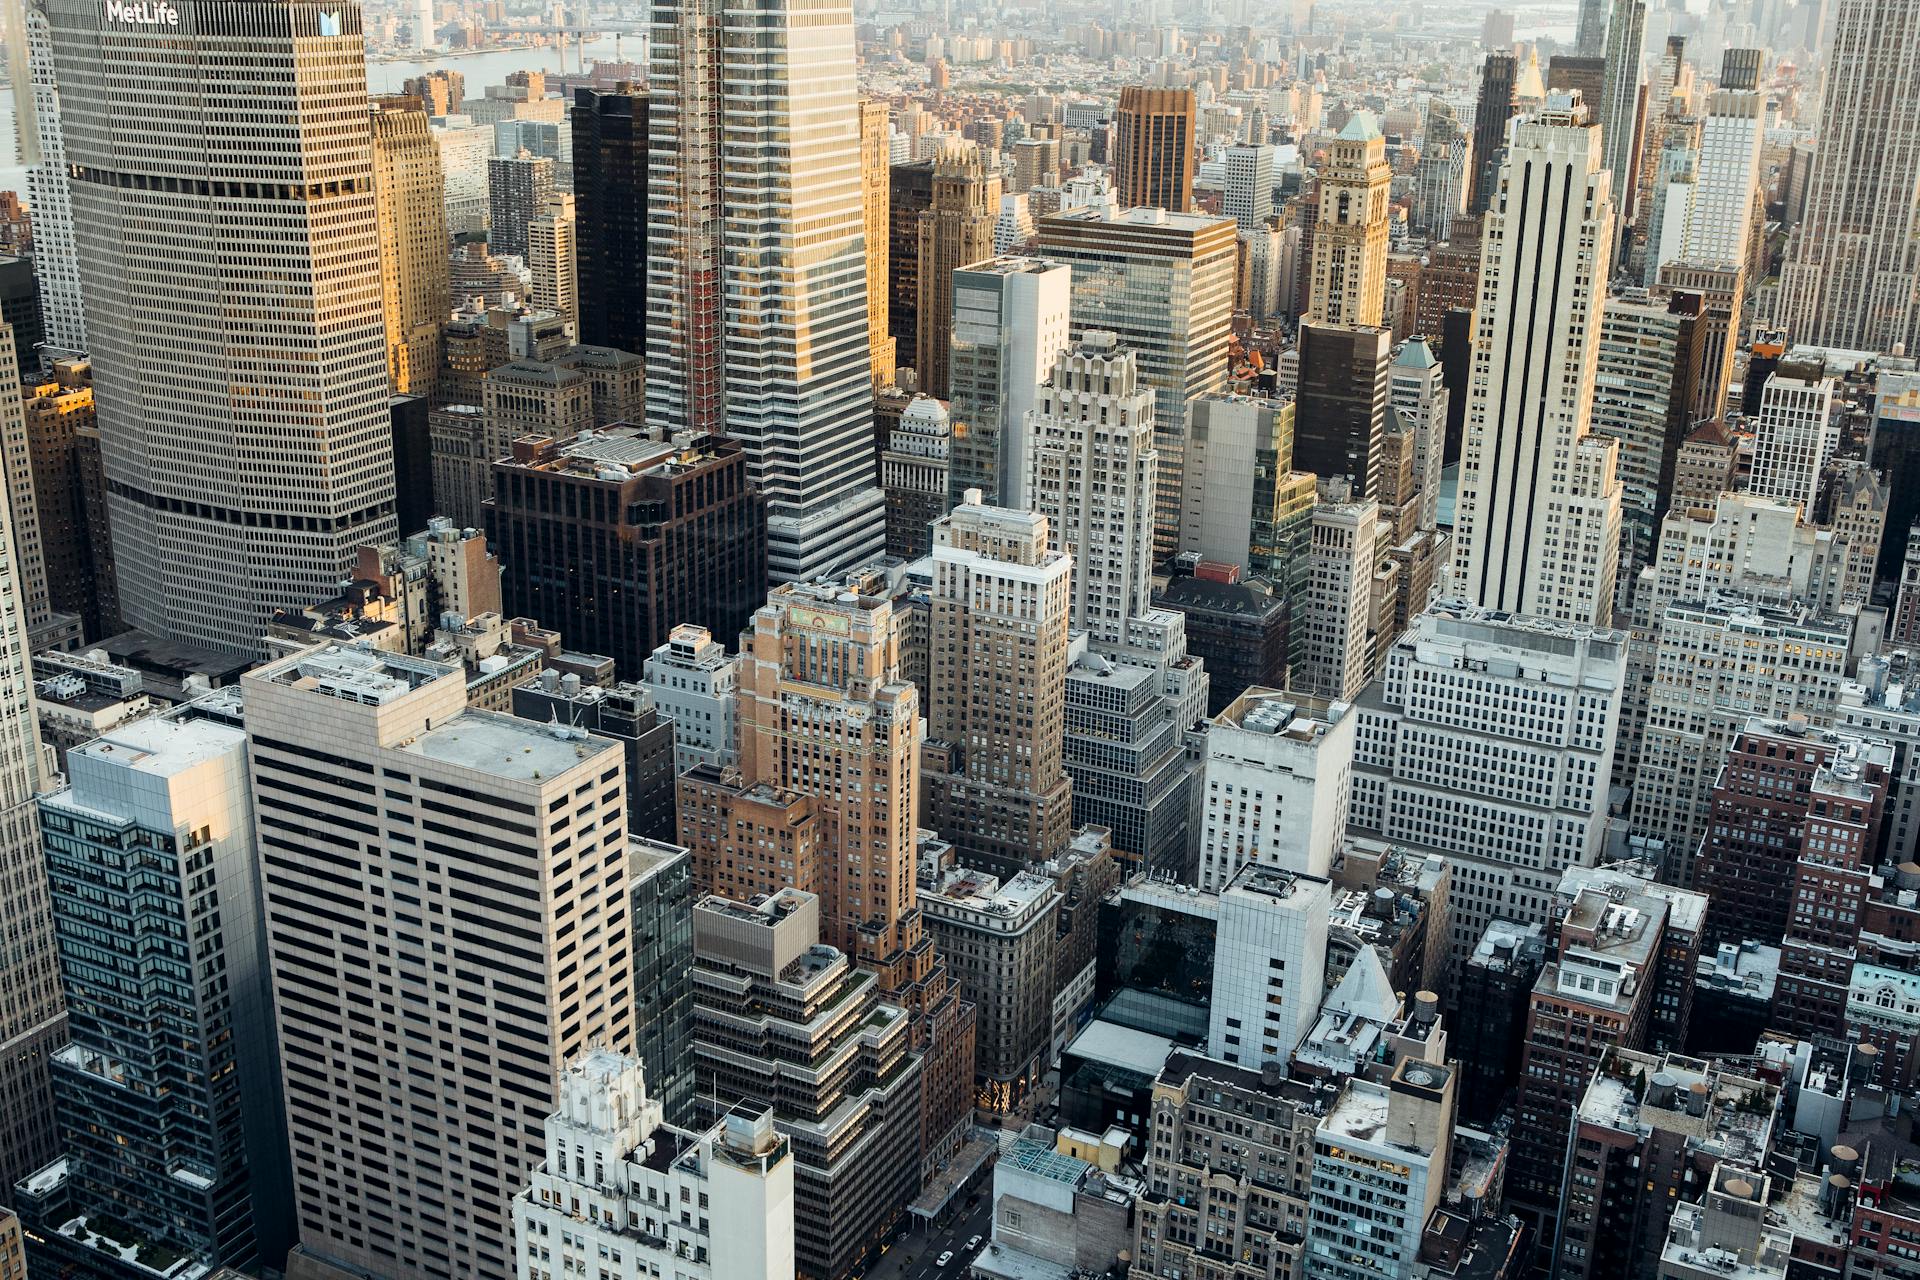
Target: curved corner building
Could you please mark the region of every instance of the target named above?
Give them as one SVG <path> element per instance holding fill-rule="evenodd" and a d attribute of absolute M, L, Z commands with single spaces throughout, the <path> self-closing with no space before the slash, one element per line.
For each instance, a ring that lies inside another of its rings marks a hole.
<path fill-rule="evenodd" d="M 62 114 L 73 214 L 125 621 L 148 633 L 241 653 L 258 651 L 269 612 L 333 594 L 359 546 L 396 537 L 388 390 L 369 114 L 360 8 L 347 0 L 46 0 L 61 97 L 89 106 Z"/>

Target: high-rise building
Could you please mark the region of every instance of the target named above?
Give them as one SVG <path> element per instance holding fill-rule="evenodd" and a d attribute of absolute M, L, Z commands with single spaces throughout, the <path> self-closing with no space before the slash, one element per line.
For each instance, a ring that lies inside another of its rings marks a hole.
<path fill-rule="evenodd" d="M 32 648 L 58 648 L 67 646 L 50 642 L 49 632 L 71 624 L 74 619 L 56 619 L 52 612 L 46 550 L 42 534 L 31 444 L 26 425 L 26 410 L 20 370 L 14 356 L 16 335 L 11 325 L 0 319 L 0 477 L 9 511 L 11 542 L 19 600 Z"/>
<path fill-rule="evenodd" d="M 450 124 L 434 124 L 433 129 L 442 165 L 449 230 L 454 233 L 486 232 L 489 218 L 488 163 L 494 152 L 494 133 L 491 128 L 472 125 L 455 126 Z"/>
<path fill-rule="evenodd" d="M 794 1257 L 798 1274 L 814 1280 L 846 1280 L 879 1246 L 920 1184 L 916 1136 L 926 1065 L 913 1044 L 909 1018 L 831 939 L 839 930 L 825 920 L 818 895 L 785 887 L 743 903 L 714 894 L 698 899 L 694 908 L 695 1061 L 700 1099 L 718 1113 L 741 1104 L 772 1108 L 774 1127 L 792 1148 L 794 1193 Z M 793 1071 L 799 1061 L 835 1064 L 831 1071 Z M 969 1043 L 964 1091 L 971 1096 L 972 1055 Z M 716 1269 L 714 1280 L 733 1275 Z"/>
<path fill-rule="evenodd" d="M 1483 246 L 1482 282 L 1456 512 L 1453 593 L 1484 606 L 1512 613 L 1604 626 L 1612 611 L 1617 573 L 1621 502 L 1616 443 L 1588 433 L 1611 248 L 1612 206 L 1600 154 L 1602 132 L 1578 102 L 1562 94 L 1515 125 Z"/>
<path fill-rule="evenodd" d="M 647 250 L 649 96 L 624 82 L 602 88 L 577 87 L 571 111 L 573 187 L 576 204 L 576 247 L 580 287 L 577 337 L 580 342 L 640 353 L 646 352 L 646 313 L 644 291 Z"/>
<path fill-rule="evenodd" d="M 1195 133 L 1195 95 L 1191 89 L 1160 89 L 1129 85 L 1122 88 L 1116 118 L 1115 186 L 1123 209 L 1155 208 L 1181 214 L 1192 209 Z"/>
<path fill-rule="evenodd" d="M 1356 720 L 1351 705 L 1253 687 L 1210 720 L 1205 743 L 1206 794 L 1200 814 L 1198 884 L 1203 891 L 1223 893 L 1243 868 L 1250 864 L 1324 878 L 1330 874 L 1347 829 Z"/>
<path fill-rule="evenodd" d="M 9 1187 L 53 1158 L 57 1145 L 49 1080 L 50 1059 L 68 1037 L 34 794 L 42 783 L 41 745 L 33 708 L 25 617 L 21 609 L 10 519 L 0 517 L 0 671 L 7 675 L 0 683 L 0 878 L 9 886 L 8 948 L 0 959 L 0 1108 L 0 1186 Z"/>
<path fill-rule="evenodd" d="M 1264 230 L 1272 220 L 1275 152 L 1269 143 L 1237 145 L 1229 148 L 1226 155 L 1226 179 L 1221 210 L 1244 231 Z"/>
<path fill-rule="evenodd" d="M 929 654 L 928 755 L 938 762 L 923 775 L 923 823 L 952 843 L 967 864 L 1014 875 L 1029 863 L 1050 858 L 1066 847 L 1071 831 L 1071 785 L 1061 765 L 1073 560 L 1062 551 L 1050 549 L 1046 515 L 983 505 L 976 491 L 934 526 Z"/>
<path fill-rule="evenodd" d="M 1044 518 L 1053 545 L 1071 555 L 1071 627 L 1088 632 L 1096 642 L 1124 642 L 1130 621 L 1150 610 L 1154 531 L 1150 512 L 1140 500 L 1153 489 L 1157 458 L 1154 449 L 1154 394 L 1139 378 L 1139 359 L 1110 333 L 1089 333 L 1077 348 L 1061 353 L 1031 420 L 1029 502 Z"/>
<path fill-rule="evenodd" d="M 394 395 L 427 395 L 433 392 L 440 368 L 442 329 L 450 313 L 448 234 L 443 171 L 425 107 L 418 98 L 376 97 L 372 104 L 374 186 L 377 202 L 383 313 L 386 322 L 389 381 Z"/>
<path fill-rule="evenodd" d="M 920 299 L 917 310 L 916 371 L 920 392 L 944 400 L 949 395 L 949 365 L 956 298 L 955 271 L 993 258 L 993 227 L 1000 199 L 999 177 L 988 172 L 977 148 L 972 143 L 949 143 L 935 159 L 931 207 L 920 213 L 918 242 Z"/>
<path fill-rule="evenodd" d="M 555 162 L 550 158 L 523 151 L 516 155 L 488 160 L 489 250 L 496 255 L 529 257 L 529 224 L 540 215 L 555 187 Z"/>
<path fill-rule="evenodd" d="M 1506 1190 L 1508 1197 L 1538 1216 L 1543 1239 L 1553 1238 L 1556 1219 L 1565 1211 L 1570 1229 L 1585 1201 L 1560 1196 L 1569 1167 L 1569 1148 L 1588 1086 L 1610 1049 L 1672 1048 L 1675 1026 L 1683 1037 L 1691 999 L 1706 901 L 1699 895 L 1657 885 L 1613 869 L 1578 868 L 1565 874 L 1554 902 L 1551 954 L 1535 985 L 1530 1008 Z"/>
<path fill-rule="evenodd" d="M 1504 615 L 1442 603 L 1414 620 L 1385 657 L 1381 679 L 1356 700 L 1358 722 L 1350 830 L 1394 843 L 1437 852 L 1455 863 L 1451 954 L 1456 966 L 1469 956 L 1493 918 L 1543 923 L 1563 870 L 1594 863 L 1603 847 L 1626 660 L 1625 633 Z M 1487 715 L 1494 703 L 1512 706 L 1533 728 Z"/>
<path fill-rule="evenodd" d="M 1604 55 L 1565 55 L 1555 53 L 1549 60 L 1545 83 L 1549 91 L 1578 91 L 1585 102 L 1595 108 L 1604 100 L 1606 79 Z"/>
<path fill-rule="evenodd" d="M 920 1156 L 930 1170 L 957 1150 L 968 1110 L 973 1058 L 973 1007 L 953 998 L 943 964 L 928 940 L 914 898 L 914 845 L 921 787 L 922 734 L 917 688 L 901 675 L 899 635 L 890 594 L 878 574 L 863 571 L 838 580 L 776 587 L 742 633 L 738 696 L 739 767 L 726 788 L 701 790 L 699 770 L 682 778 L 679 841 L 693 849 L 701 888 L 765 894 L 789 883 L 819 894 L 823 936 L 878 978 L 878 990 L 910 1012 L 915 1047 L 927 1058 Z M 732 807 L 763 806 L 770 795 L 783 809 L 798 803 L 817 816 L 818 834 L 804 837 L 812 852 L 775 858 L 756 848 L 751 862 L 737 850 Z M 848 765 L 828 775 L 816 767 L 818 747 Z"/>
<path fill-rule="evenodd" d="M 884 510 L 874 466 L 862 159 L 851 3 L 804 9 L 785 2 L 758 15 L 756 39 L 742 42 L 723 32 L 724 16 L 688 0 L 656 0 L 651 11 L 646 420 L 655 427 L 730 434 L 746 448 L 751 479 L 768 503 L 768 572 L 773 582 L 797 581 L 871 562 L 884 549 Z M 777 46 L 807 49 L 806 56 L 768 60 L 765 50 Z M 762 122 L 750 131 L 733 127 L 740 119 Z"/>
<path fill-rule="evenodd" d="M 1456 1067 L 1444 1060 L 1445 1035 L 1434 1028 L 1436 1061 L 1411 1054 L 1402 1058 L 1386 1082 L 1351 1077 L 1318 1125 L 1314 1137 L 1307 1247 L 1311 1270 L 1332 1280 L 1378 1280 L 1414 1274 L 1428 1224 L 1446 1189 L 1454 1139 Z"/>
<path fill-rule="evenodd" d="M 1616 609 L 1624 605 L 1641 569 L 1650 564 L 1658 538 L 1658 522 L 1672 504 L 1677 454 L 1693 423 L 1706 336 L 1699 295 L 1677 292 L 1662 300 L 1637 289 L 1607 297 L 1603 305 L 1590 425 L 1594 435 L 1618 441 L 1618 472 L 1621 482 L 1621 527 Z"/>
<path fill-rule="evenodd" d="M 1606 33 L 1604 93 L 1599 101 L 1586 103 L 1593 121 L 1601 127 L 1599 143 L 1604 153 L 1603 167 L 1610 173 L 1615 232 L 1633 223 L 1637 160 L 1642 142 L 1642 108 L 1645 96 L 1643 81 L 1643 49 L 1647 7 L 1644 0 L 1612 0 L 1612 10 Z"/>
<path fill-rule="evenodd" d="M 1764 384 L 1755 435 L 1749 490 L 1758 495 L 1798 504 L 1808 516 L 1813 512 L 1824 472 L 1840 443 L 1841 426 L 1834 413 L 1835 381 L 1818 362 L 1780 365 Z"/>
<path fill-rule="evenodd" d="M 1050 1065 L 1054 1019 L 1056 938 L 1062 895 L 1051 878 L 1037 871 L 1012 871 L 1004 878 L 958 863 L 952 845 L 923 831 L 917 871 L 918 901 L 930 935 L 950 963 L 958 992 L 980 1011 L 975 1062 L 976 1105 L 1003 1114 L 1024 1097 Z"/>
<path fill-rule="evenodd" d="M 236 653 L 256 652 L 271 609 L 321 598 L 335 590 L 356 546 L 394 537 L 394 475 L 379 262 L 379 233 L 360 8 L 299 0 L 218 16 L 180 5 L 181 24 L 103 24 L 98 9 L 74 0 L 51 0 L 53 51 L 63 98 L 88 105 L 62 117 L 67 165 L 90 178 L 70 184 L 125 622 L 145 632 Z M 289 141 L 266 143 L 250 125 L 264 112 L 284 121 Z M 219 76 L 206 69 L 244 62 L 258 74 Z M 124 120 L 145 120 L 136 145 L 121 132 Z M 139 227 L 166 227 L 164 249 Z"/>
<path fill-rule="evenodd" d="M 27 164 L 26 190 L 33 223 L 33 267 L 40 294 L 44 329 L 48 345 L 68 355 L 86 351 L 87 345 L 70 183 L 62 125 L 61 95 L 54 61 L 50 18 L 46 5 L 37 2 L 20 7 L 24 30 L 8 25 L 9 47 L 25 46 L 15 55 L 15 96 L 22 161 Z M 20 84 L 17 67 L 23 54 L 28 83 Z"/>
<path fill-rule="evenodd" d="M 1609 5 L 1608 0 L 1580 0 L 1576 25 L 1575 48 L 1577 54 L 1584 57 L 1599 57 L 1603 55 L 1606 45 Z"/>
<path fill-rule="evenodd" d="M 112 1242 L 70 1223 L 114 1218 L 138 1237 L 141 1256 L 182 1255 L 204 1265 L 278 1266 L 293 1240 L 285 1126 L 275 1057 L 256 831 L 248 794 L 246 733 L 233 722 L 238 701 L 228 697 L 208 716 L 194 707 L 125 724 L 67 754 L 68 787 L 41 798 L 40 812 L 71 1038 L 52 1061 L 63 1168 L 33 1179 L 32 1203 L 19 1200 L 34 1242 L 35 1265 L 55 1274 L 120 1274 L 127 1237 Z M 140 956 L 149 980 L 137 996 L 99 948 L 102 932 Z M 100 883 L 139 881 L 139 893 L 101 894 Z"/>
<path fill-rule="evenodd" d="M 1704 945 L 1786 937 L 1796 896 L 1796 866 L 1804 856 L 1838 867 L 1872 867 L 1894 770 L 1894 748 L 1890 742 L 1810 731 L 1799 725 L 1752 716 L 1732 741 L 1712 790 L 1711 815 L 1693 872 L 1692 885 L 1708 898 Z"/>
<path fill-rule="evenodd" d="M 527 263 L 533 277 L 529 300 L 534 307 L 560 317 L 578 329 L 580 287 L 577 240 L 577 199 L 571 194 L 557 191 L 549 194 L 529 223 Z"/>
<path fill-rule="evenodd" d="M 873 383 L 876 389 L 894 385 L 897 346 L 889 332 L 890 212 L 889 132 L 891 114 L 886 100 L 865 97 L 861 101 L 861 157 L 869 344 Z"/>
<path fill-rule="evenodd" d="M 1217 716 L 1244 692 L 1257 687 L 1284 688 L 1288 679 L 1289 647 L 1293 625 L 1293 601 L 1264 576 L 1241 578 L 1238 566 L 1202 561 L 1193 574 L 1174 577 L 1154 595 L 1155 607 L 1181 613 L 1190 653 L 1204 662 L 1209 676 L 1208 716 Z"/>
<path fill-rule="evenodd" d="M 545 1121 L 545 1155 L 511 1203 L 519 1278 L 530 1280 L 556 1272 L 591 1274 L 603 1259 L 618 1258 L 619 1276 L 671 1275 L 689 1280 L 777 1280 L 795 1275 L 796 1181 L 792 1145 L 775 1127 L 770 1103 L 729 1111 L 703 1131 L 669 1125 L 662 1101 L 649 1090 L 642 1059 L 595 1046 L 567 1064 L 559 1077 L 557 1107 Z"/>
<path fill-rule="evenodd" d="M 1725 84 L 1708 96 L 1699 131 L 1698 158 L 1681 257 L 1692 262 L 1738 264 L 1748 261 L 1755 196 L 1761 181 L 1767 95 L 1754 88 L 1732 88 Z M 1744 52 L 1758 54 L 1753 50 L 1728 50 L 1728 57 Z"/>
<path fill-rule="evenodd" d="M 683 846 L 637 837 L 629 844 L 629 883 L 634 949 L 635 1054 L 644 1062 L 657 1063 L 655 1093 L 669 1119 L 690 1118 L 697 1114 L 695 1067 L 692 1050 L 692 906 L 695 899 L 690 851 Z M 668 812 L 668 830 L 673 829 L 673 774 L 663 769 Z"/>
<path fill-rule="evenodd" d="M 544 1153 L 544 1126 L 564 1064 L 600 1041 L 623 1052 L 633 1045 L 632 967 L 612 940 L 629 919 L 623 767 L 617 742 L 567 728 L 469 708 L 462 669 L 399 655 L 328 647 L 312 649 L 250 671 L 243 681 L 253 797 L 261 838 L 265 908 L 274 922 L 268 941 L 301 1242 L 289 1270 L 327 1279 L 370 1272 L 395 1279 L 515 1276 L 508 1202 Z M 384 1008 L 439 1026 L 437 1041 L 404 1035 Z M 369 1083 L 411 1081 L 434 1101 L 423 1108 L 408 1091 Z M 587 838 L 608 856 L 579 857 Z"/>
<path fill-rule="evenodd" d="M 954 440 L 947 506 L 956 506 L 967 489 L 980 489 L 988 505 L 1026 506 L 1027 421 L 1058 354 L 1067 348 L 1071 329 L 1072 271 L 1068 265 L 1043 259 L 1015 257 L 975 263 L 953 273 L 949 389 L 950 409 L 959 429 Z"/>
<path fill-rule="evenodd" d="M 1329 160 L 1317 173 L 1318 210 L 1312 248 L 1307 320 L 1316 323 L 1362 326 L 1383 325 L 1392 169 L 1385 158 L 1385 141 L 1370 113 L 1357 112 L 1329 145 Z"/>
<path fill-rule="evenodd" d="M 1908 234 L 1920 202 L 1920 117 L 1906 108 L 1920 90 L 1920 0 L 1841 0 L 1835 9 L 1804 216 L 1795 230 L 1780 280 L 1775 319 L 1798 342 L 1855 350 L 1914 350 L 1920 293 L 1920 242 Z"/>
<path fill-rule="evenodd" d="M 1452 107 L 1437 95 L 1428 101 L 1422 145 L 1414 176 L 1414 199 L 1409 229 L 1436 242 L 1448 238 L 1453 219 L 1463 214 L 1474 187 L 1474 160 L 1471 136 Z"/>
<path fill-rule="evenodd" d="M 719 634 L 737 634 L 756 609 L 765 570 L 764 505 L 747 480 L 747 462 L 740 443 L 724 437 L 667 436 L 660 432 L 621 426 L 564 437 L 514 440 L 509 455 L 494 463 L 494 496 L 486 507 L 487 525 L 504 560 L 503 595 L 508 615 L 538 618 L 579 649 L 611 656 L 621 677 L 633 680 L 676 625 L 693 622 Z"/>
<path fill-rule="evenodd" d="M 1474 177 L 1467 212 L 1475 216 L 1486 212 L 1494 201 L 1507 143 L 1507 126 L 1516 109 L 1515 88 L 1518 71 L 1517 61 L 1511 50 L 1497 50 L 1488 54 L 1483 64 L 1474 119 L 1471 155 Z"/>
<path fill-rule="evenodd" d="M 66 358 L 55 363 L 53 376 L 26 390 L 25 435 L 46 568 L 49 604 L 54 613 L 79 616 L 88 642 L 120 631 L 112 539 L 105 534 L 104 492 L 90 364 L 84 358 Z"/>
<path fill-rule="evenodd" d="M 1381 521 L 1378 503 L 1368 500 L 1357 502 L 1324 502 L 1316 505 L 1313 515 L 1308 591 L 1301 615 L 1305 634 L 1301 660 L 1290 678 L 1290 688 L 1334 700 L 1351 701 L 1372 679 L 1376 653 L 1372 632 L 1374 575 L 1381 558 Z"/>
<path fill-rule="evenodd" d="M 1151 507 L 1158 551 L 1170 555 L 1177 544 L 1188 402 L 1221 389 L 1226 379 L 1238 251 L 1237 231 L 1231 220 L 1137 208 L 1111 214 L 1091 206 L 1050 216 L 1040 221 L 1041 256 L 1073 267 L 1072 336 L 1077 339 L 1094 330 L 1116 333 L 1125 347 L 1137 354 L 1139 379 L 1156 393 L 1154 447 L 1160 454 L 1160 483 Z"/>
<path fill-rule="evenodd" d="M 662 713 L 673 721 L 675 736 L 675 777 L 701 763 L 722 769 L 737 763 L 736 726 L 737 656 L 730 656 L 705 627 L 677 623 L 667 640 L 646 661 L 644 681 L 654 692 L 655 701 Z"/>
<path fill-rule="evenodd" d="M 901 352 L 913 354 L 917 343 L 919 288 L 918 256 L 919 214 L 932 206 L 933 163 L 930 159 L 890 163 L 888 173 L 888 228 L 886 257 L 889 281 L 887 319 L 889 336 L 895 340 L 896 362 Z"/>
<path fill-rule="evenodd" d="M 1296 411 L 1295 401 L 1237 395 L 1200 396 L 1191 403 L 1178 549 L 1211 563 L 1235 565 L 1251 574 L 1266 574 L 1273 569 L 1272 528 L 1286 517 L 1277 512 L 1292 465 Z"/>
<path fill-rule="evenodd" d="M 1037 238 L 1031 202 L 1026 194 L 1003 192 L 994 227 L 994 253 L 1001 257 L 1026 252 Z"/>
<path fill-rule="evenodd" d="M 1292 468 L 1324 478 L 1345 476 L 1355 499 L 1372 499 L 1379 491 L 1391 387 L 1392 333 L 1386 328 L 1303 321 L 1300 327 Z"/>
<path fill-rule="evenodd" d="M 880 464 L 881 488 L 885 496 L 887 528 L 886 548 L 888 556 L 913 561 L 928 554 L 932 544 L 932 525 L 948 512 L 954 429 L 947 409 L 939 400 L 916 395 L 888 435 Z"/>
<path fill-rule="evenodd" d="M 1447 422 L 1451 397 L 1445 384 L 1443 367 L 1428 338 L 1416 336 L 1401 344 L 1388 371 L 1389 406 L 1404 427 L 1413 433 L 1413 484 L 1420 497 L 1416 528 L 1436 531 Z"/>

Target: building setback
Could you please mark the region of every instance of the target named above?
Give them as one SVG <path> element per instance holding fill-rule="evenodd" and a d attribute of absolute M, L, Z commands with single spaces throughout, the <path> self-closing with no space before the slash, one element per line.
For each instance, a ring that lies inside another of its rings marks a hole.
<path fill-rule="evenodd" d="M 534 617 L 563 634 L 571 647 L 612 656 L 622 679 L 638 679 L 649 656 L 681 622 L 701 625 L 719 635 L 738 635 L 763 595 L 766 550 L 765 505 L 748 481 L 744 448 L 730 437 L 677 436 L 619 425 L 562 439 L 515 440 L 511 457 L 494 464 L 495 496 L 487 505 L 486 521 L 504 562 L 503 593 L 509 615 Z"/>

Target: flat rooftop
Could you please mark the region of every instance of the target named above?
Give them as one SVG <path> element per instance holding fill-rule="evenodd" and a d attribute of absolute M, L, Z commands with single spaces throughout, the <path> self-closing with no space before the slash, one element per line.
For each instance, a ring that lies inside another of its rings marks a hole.
<path fill-rule="evenodd" d="M 168 777 L 226 754 L 247 740 L 243 731 L 211 719 L 182 719 L 155 716 L 121 725 L 69 753 L 69 758 L 82 757 L 145 774 Z"/>
<path fill-rule="evenodd" d="M 357 646 L 331 645 L 323 649 L 304 652 L 264 671 L 264 678 L 275 683 L 312 690 L 346 701 L 381 706 L 446 675 L 463 674 L 460 667 Z"/>
<path fill-rule="evenodd" d="M 618 751 L 618 743 L 563 725 L 542 725 L 516 717 L 468 708 L 449 721 L 422 733 L 399 749 L 403 752 L 454 765 L 509 781 L 525 782 L 551 778 L 601 754 Z"/>

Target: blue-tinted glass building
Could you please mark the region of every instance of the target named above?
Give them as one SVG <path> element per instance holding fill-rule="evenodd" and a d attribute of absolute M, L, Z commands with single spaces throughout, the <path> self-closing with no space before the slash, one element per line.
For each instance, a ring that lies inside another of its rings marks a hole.
<path fill-rule="evenodd" d="M 35 1277 L 116 1277 L 166 1273 L 183 1257 L 248 1268 L 280 1265 L 291 1240 L 291 1203 L 265 960 L 245 736 L 224 706 L 207 715 L 190 708 L 120 727 L 69 754 L 70 787 L 41 798 L 40 810 L 71 1041 L 53 1057 L 53 1080 L 63 1156 L 16 1187 L 14 1201 L 28 1233 L 30 1261 Z"/>

